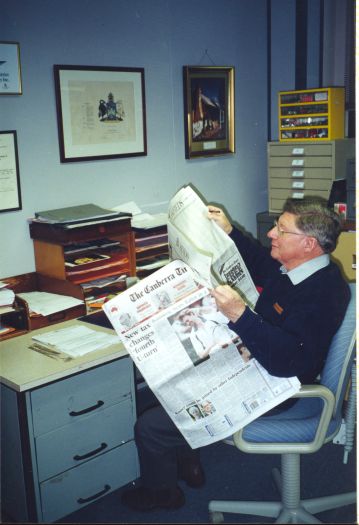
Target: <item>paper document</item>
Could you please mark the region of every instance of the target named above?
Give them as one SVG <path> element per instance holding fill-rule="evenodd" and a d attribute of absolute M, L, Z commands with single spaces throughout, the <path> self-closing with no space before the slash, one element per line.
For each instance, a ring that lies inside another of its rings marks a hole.
<path fill-rule="evenodd" d="M 132 213 L 131 224 L 133 228 L 144 229 L 148 229 L 166 225 L 167 221 L 167 213 L 165 212 L 155 213 L 157 214 L 144 213 L 134 201 L 131 201 L 112 208 L 111 210 L 126 213 Z"/>
<path fill-rule="evenodd" d="M 16 294 L 21 298 L 27 302 L 30 311 L 45 316 L 79 305 L 84 304 L 84 301 L 68 296 L 46 292 L 36 291 L 24 292 Z"/>
<path fill-rule="evenodd" d="M 49 351 L 65 353 L 73 357 L 81 356 L 91 352 L 96 351 L 114 344 L 118 343 L 118 338 L 114 335 L 109 334 L 91 329 L 84 326 L 74 326 L 63 329 L 61 329 L 34 336 L 32 338 L 35 342 L 39 343 L 44 347 L 49 349 Z"/>

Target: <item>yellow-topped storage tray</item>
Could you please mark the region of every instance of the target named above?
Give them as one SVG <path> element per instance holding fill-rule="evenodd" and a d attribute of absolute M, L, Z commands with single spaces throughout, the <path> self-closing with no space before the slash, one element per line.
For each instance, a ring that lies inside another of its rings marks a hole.
<path fill-rule="evenodd" d="M 305 90 L 287 91 L 282 91 L 278 93 L 278 105 L 279 141 L 283 142 L 298 141 L 323 141 L 344 138 L 345 104 L 345 87 L 328 87 L 326 88 L 314 88 Z"/>

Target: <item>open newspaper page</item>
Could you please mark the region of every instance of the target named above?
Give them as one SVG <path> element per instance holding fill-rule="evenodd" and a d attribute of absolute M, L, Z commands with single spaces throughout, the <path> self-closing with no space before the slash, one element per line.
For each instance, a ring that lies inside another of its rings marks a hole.
<path fill-rule="evenodd" d="M 209 444 L 228 437 L 251 421 L 297 392 L 300 385 L 296 378 L 283 379 L 270 376 L 256 360 L 251 358 L 237 335 L 228 328 L 228 319 L 218 311 L 216 305 L 207 288 L 198 283 L 191 268 L 183 261 L 175 260 L 104 304 L 103 308 L 121 340 L 149 386 L 191 447 L 195 448 Z"/>
<path fill-rule="evenodd" d="M 258 293 L 240 253 L 232 240 L 215 222 L 208 219 L 208 210 L 205 204 L 190 186 L 185 186 L 179 190 L 170 202 L 168 214 L 168 235 L 171 258 L 183 260 L 190 266 L 196 274 L 196 278 L 210 288 L 222 284 L 229 284 L 241 295 L 250 308 L 254 307 L 258 297 Z"/>

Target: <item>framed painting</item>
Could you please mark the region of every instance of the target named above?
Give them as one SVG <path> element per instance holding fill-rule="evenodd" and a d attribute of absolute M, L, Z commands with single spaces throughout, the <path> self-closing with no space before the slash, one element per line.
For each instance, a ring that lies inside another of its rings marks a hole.
<path fill-rule="evenodd" d="M 9 131 L 0 131 L 0 212 L 5 212 L 21 210 L 22 208 L 19 167 L 17 143 L 17 135 L 16 131 L 13 130 Z"/>
<path fill-rule="evenodd" d="M 61 162 L 70 162 L 96 160 L 147 155 L 144 68 L 107 67 L 62 65 L 54 65 L 54 74 L 58 125 L 60 156 Z"/>
<path fill-rule="evenodd" d="M 183 66 L 184 95 L 185 139 L 185 155 L 187 159 L 235 153 L 234 104 L 234 67 L 204 66 Z"/>
<path fill-rule="evenodd" d="M 8 42 L 0 41 L 0 95 L 22 95 L 21 69 L 20 58 L 20 47 L 18 42 Z"/>

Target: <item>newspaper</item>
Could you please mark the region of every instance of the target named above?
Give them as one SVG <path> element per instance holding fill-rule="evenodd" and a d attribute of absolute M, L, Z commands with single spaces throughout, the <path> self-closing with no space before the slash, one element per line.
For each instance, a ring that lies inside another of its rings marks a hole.
<path fill-rule="evenodd" d="M 197 279 L 197 272 L 181 260 L 174 260 L 103 305 L 104 310 L 125 347 L 151 389 L 191 447 L 195 449 L 226 438 L 262 414 L 291 396 L 299 390 L 300 384 L 297 378 L 279 378 L 271 376 L 249 353 L 237 335 L 229 329 L 227 318 L 219 312 L 208 288 Z M 222 263 L 226 266 L 227 260 L 222 257 Z"/>
<path fill-rule="evenodd" d="M 192 268 L 196 275 L 197 280 L 209 288 L 223 284 L 229 284 L 240 294 L 250 308 L 254 307 L 258 297 L 258 293 L 244 262 L 234 242 L 215 222 L 208 219 L 208 210 L 205 204 L 190 186 L 185 186 L 179 190 L 170 202 L 168 216 L 168 237 L 170 253 L 170 258 L 182 260 Z"/>

